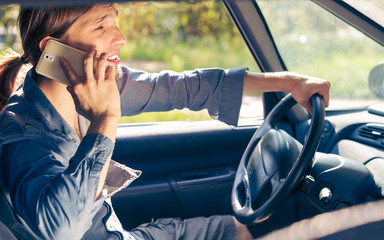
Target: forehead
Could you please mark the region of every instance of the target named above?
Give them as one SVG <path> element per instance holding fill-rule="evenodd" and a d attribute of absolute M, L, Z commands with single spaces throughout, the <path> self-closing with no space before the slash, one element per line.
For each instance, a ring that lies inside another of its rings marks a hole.
<path fill-rule="evenodd" d="M 96 24 L 106 19 L 110 18 L 114 20 L 117 16 L 118 13 L 116 9 L 113 5 L 109 4 L 104 4 L 102 5 L 96 5 L 94 6 L 77 20 L 77 23 L 79 23 L 82 25 L 91 25 Z"/>

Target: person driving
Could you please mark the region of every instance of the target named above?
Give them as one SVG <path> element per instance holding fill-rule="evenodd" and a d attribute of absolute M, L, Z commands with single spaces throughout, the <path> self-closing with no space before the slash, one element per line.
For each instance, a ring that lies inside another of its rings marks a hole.
<path fill-rule="evenodd" d="M 130 229 L 124 229 L 113 210 L 110 198 L 114 193 L 127 186 L 140 175 L 140 171 L 129 168 L 111 160 L 120 116 L 134 115 L 145 111 L 163 111 L 186 108 L 193 110 L 208 109 L 211 117 L 236 126 L 243 94 L 273 91 L 290 91 L 298 103 L 311 112 L 310 97 L 316 93 L 321 94 L 328 107 L 330 83 L 325 80 L 290 72 L 266 73 L 247 72 L 247 68 L 221 69 L 201 69 L 179 73 L 168 71 L 149 73 L 120 65 L 119 55 L 120 49 L 128 40 L 114 23 L 118 13 L 113 4 L 98 4 L 89 7 L 21 9 L 18 19 L 23 55 L 12 55 L 3 59 L 0 65 L 1 97 L 0 131 L 1 171 L 0 184 L 24 226 L 38 238 L 45 239 L 252 239 L 248 229 L 231 216 L 216 216 L 187 219 L 161 219 Z M 65 58 L 60 60 L 71 87 L 36 73 L 35 67 L 49 39 L 54 39 L 87 52 L 87 56 L 84 60 L 84 77 L 79 77 Z M 20 87 L 16 86 L 16 76 L 25 62 L 33 65 Z M 95 72 L 92 68 L 95 61 L 97 66 Z"/>

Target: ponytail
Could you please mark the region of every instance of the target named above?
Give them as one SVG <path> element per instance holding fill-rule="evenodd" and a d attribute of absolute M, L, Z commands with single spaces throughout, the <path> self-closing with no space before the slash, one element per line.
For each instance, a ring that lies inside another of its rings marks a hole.
<path fill-rule="evenodd" d="M 0 61 L 0 110 L 2 110 L 6 104 L 6 103 L 13 92 L 20 83 L 20 78 L 18 77 L 19 73 L 22 68 L 24 64 L 28 63 L 27 60 L 14 52 L 6 53 L 4 59 Z"/>

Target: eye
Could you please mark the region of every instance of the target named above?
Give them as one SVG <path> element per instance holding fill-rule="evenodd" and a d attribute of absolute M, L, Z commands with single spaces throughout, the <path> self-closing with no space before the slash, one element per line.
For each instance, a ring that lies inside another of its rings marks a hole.
<path fill-rule="evenodd" d="M 104 28 L 104 26 L 100 26 L 96 28 L 94 29 L 96 30 L 103 30 Z"/>

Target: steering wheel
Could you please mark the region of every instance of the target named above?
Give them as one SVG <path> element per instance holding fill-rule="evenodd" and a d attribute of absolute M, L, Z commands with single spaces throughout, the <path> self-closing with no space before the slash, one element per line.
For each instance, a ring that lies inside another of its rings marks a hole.
<path fill-rule="evenodd" d="M 311 97 L 312 109 L 313 113 L 307 136 L 303 145 L 283 130 L 277 129 L 276 123 L 296 102 L 290 94 L 289 94 L 278 103 L 272 110 L 265 119 L 263 123 L 253 136 L 244 153 L 236 173 L 232 193 L 232 202 L 233 214 L 239 222 L 249 225 L 260 223 L 269 218 L 288 198 L 297 188 L 305 175 L 314 163 L 314 155 L 318 147 L 323 127 L 325 115 L 325 111 L 323 99 L 320 95 L 316 94 Z"/>

